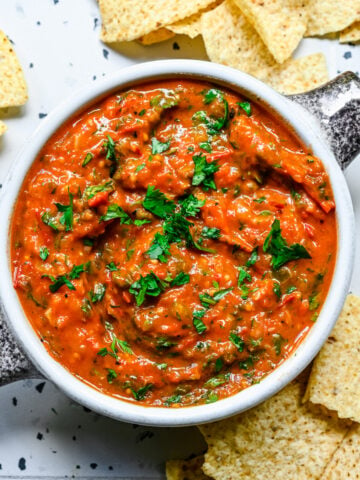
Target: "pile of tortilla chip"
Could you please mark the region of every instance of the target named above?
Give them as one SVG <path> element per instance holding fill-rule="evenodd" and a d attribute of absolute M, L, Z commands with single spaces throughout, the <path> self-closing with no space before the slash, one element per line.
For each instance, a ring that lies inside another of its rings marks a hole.
<path fill-rule="evenodd" d="M 21 106 L 26 102 L 28 97 L 26 84 L 21 66 L 10 42 L 6 35 L 0 30 L 0 109 L 11 107 Z M 0 136 L 7 130 L 5 123 L 0 120 Z"/>
<path fill-rule="evenodd" d="M 137 2 L 130 0 L 99 0 L 102 23 L 101 39 L 105 42 L 110 43 L 137 40 L 143 44 L 148 45 L 166 40 L 177 34 L 184 34 L 192 38 L 202 34 L 208 56 L 211 61 L 227 65 L 239 69 L 260 79 L 282 93 L 293 94 L 311 90 L 329 80 L 325 58 L 322 52 L 295 59 L 291 57 L 304 36 L 324 35 L 339 31 L 340 42 L 351 42 L 360 41 L 360 0 L 172 0 L 144 0 Z"/>
<path fill-rule="evenodd" d="M 167 480 L 204 479 L 227 480 L 262 480 L 272 478 L 298 480 L 331 480 L 360 479 L 360 298 L 350 294 L 334 329 L 313 364 L 310 374 L 306 371 L 276 395 L 257 407 L 230 419 L 199 427 L 208 445 L 206 454 L 188 461 L 172 460 L 166 464 Z"/>

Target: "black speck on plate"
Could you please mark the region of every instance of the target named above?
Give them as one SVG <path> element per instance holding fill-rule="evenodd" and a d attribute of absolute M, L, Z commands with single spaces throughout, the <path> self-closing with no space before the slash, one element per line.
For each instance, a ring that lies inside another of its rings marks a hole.
<path fill-rule="evenodd" d="M 26 469 L 26 462 L 25 458 L 21 457 L 19 460 L 18 464 L 18 468 L 23 471 L 24 470 Z"/>
<path fill-rule="evenodd" d="M 45 382 L 41 382 L 41 383 L 36 385 L 35 388 L 39 393 L 42 393 L 43 390 L 45 385 Z M 42 118 L 41 116 L 40 118 Z M 39 115 L 40 117 L 40 114 Z"/>

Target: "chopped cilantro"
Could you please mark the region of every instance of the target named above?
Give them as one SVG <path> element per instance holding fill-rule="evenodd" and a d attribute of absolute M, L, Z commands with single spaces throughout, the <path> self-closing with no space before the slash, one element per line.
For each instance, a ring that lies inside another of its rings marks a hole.
<path fill-rule="evenodd" d="M 146 113 L 146 109 L 142 109 L 138 114 L 140 116 L 142 116 Z"/>
<path fill-rule="evenodd" d="M 135 226 L 141 226 L 145 224 L 151 223 L 151 221 L 147 219 L 135 219 L 133 223 L 134 223 Z"/>
<path fill-rule="evenodd" d="M 199 147 L 209 153 L 213 152 L 212 151 L 212 147 L 210 142 L 201 142 L 200 144 L 199 142 Z"/>
<path fill-rule="evenodd" d="M 269 252 L 272 256 L 271 266 L 277 271 L 283 265 L 290 261 L 304 258 L 307 259 L 311 257 L 305 247 L 297 243 L 289 246 L 284 238 L 281 235 L 280 222 L 277 218 L 273 223 L 269 234 L 266 238 L 263 246 L 264 252 Z"/>
<path fill-rule="evenodd" d="M 144 168 L 145 168 L 146 164 L 144 163 L 136 167 L 135 172 L 139 172 L 140 171 Z"/>
<path fill-rule="evenodd" d="M 58 231 L 58 227 L 54 220 L 54 218 L 49 211 L 45 211 L 41 216 L 41 218 L 44 224 L 50 227 L 55 231 Z"/>
<path fill-rule="evenodd" d="M 206 325 L 204 323 L 200 317 L 196 315 L 197 313 L 198 312 L 194 312 L 193 315 L 193 324 L 198 334 L 200 334 L 204 333 L 207 329 Z"/>
<path fill-rule="evenodd" d="M 280 300 L 282 294 L 280 284 L 278 282 L 274 282 L 273 286 L 273 290 L 279 301 L 279 298 Z"/>
<path fill-rule="evenodd" d="M 82 167 L 84 167 L 90 163 L 90 162 L 94 157 L 94 155 L 90 152 L 88 152 L 85 157 L 83 162 L 82 163 Z"/>
<path fill-rule="evenodd" d="M 109 204 L 108 208 L 106 213 L 100 217 L 99 222 L 104 221 L 109 221 L 115 219 L 120 219 L 120 224 L 131 224 L 132 222 L 131 218 L 130 217 L 119 205 L 115 204 Z"/>
<path fill-rule="evenodd" d="M 215 371 L 218 373 L 223 367 L 224 366 L 224 362 L 222 358 L 220 357 L 216 359 L 215 364 Z"/>
<path fill-rule="evenodd" d="M 194 155 L 193 160 L 195 165 L 194 174 L 192 181 L 192 186 L 197 186 L 201 185 L 206 192 L 210 189 L 216 190 L 217 188 L 214 179 L 214 173 L 219 170 L 219 166 L 216 161 L 211 162 L 207 162 L 206 157 L 201 154 L 199 155 Z"/>
<path fill-rule="evenodd" d="M 218 401 L 219 398 L 218 397 L 214 392 L 208 392 L 207 397 L 205 401 L 206 404 L 214 403 L 214 402 Z"/>
<path fill-rule="evenodd" d="M 160 108 L 166 109 L 171 108 L 178 105 L 179 101 L 179 99 L 175 92 L 173 90 L 163 89 L 162 90 L 160 94 L 155 96 L 150 100 L 150 104 L 152 107 L 157 106 L 162 107 Z"/>
<path fill-rule="evenodd" d="M 117 271 L 118 269 L 113 261 L 111 262 L 110 263 L 106 265 L 106 268 L 110 271 Z"/>
<path fill-rule="evenodd" d="M 152 150 L 152 154 L 160 154 L 168 150 L 170 146 L 170 140 L 166 142 L 162 142 L 153 137 L 151 143 Z"/>
<path fill-rule="evenodd" d="M 89 292 L 91 302 L 94 303 L 96 303 L 102 300 L 104 297 L 106 289 L 106 287 L 104 284 L 100 283 L 96 283 L 94 286 L 94 290 Z"/>
<path fill-rule="evenodd" d="M 103 143 L 103 147 L 106 153 L 106 159 L 108 159 L 112 161 L 115 161 L 116 159 L 115 144 L 114 140 L 109 136 L 111 135 L 107 135 L 107 140 Z"/>
<path fill-rule="evenodd" d="M 209 308 L 210 305 L 214 305 L 222 298 L 233 290 L 233 287 L 230 287 L 230 288 L 219 290 L 212 296 L 207 293 L 199 295 L 201 304 L 206 308 Z"/>
<path fill-rule="evenodd" d="M 211 388 L 215 388 L 224 384 L 228 382 L 230 378 L 230 373 L 225 373 L 227 374 L 219 374 L 218 376 L 214 377 L 211 378 L 204 383 L 204 387 Z"/>
<path fill-rule="evenodd" d="M 87 262 L 87 263 L 76 266 L 75 264 L 69 274 L 60 275 L 55 278 L 54 276 L 50 275 L 41 275 L 48 278 L 53 282 L 49 286 L 50 292 L 54 293 L 58 290 L 65 284 L 70 290 L 75 290 L 75 286 L 70 282 L 70 280 L 79 278 L 81 273 L 85 271 L 89 271 L 90 263 L 91 262 Z"/>
<path fill-rule="evenodd" d="M 318 294 L 317 293 L 313 293 L 313 294 L 309 296 L 309 310 L 312 311 L 316 310 L 319 306 L 320 304 L 317 298 Z"/>
<path fill-rule="evenodd" d="M 205 200 L 201 200 L 197 199 L 194 195 L 191 194 L 186 197 L 178 201 L 180 202 L 181 208 L 180 213 L 186 217 L 194 217 L 199 213 L 201 206 L 202 208 L 205 204 Z"/>
<path fill-rule="evenodd" d="M 158 259 L 159 261 L 164 263 L 167 262 L 167 257 L 165 256 L 170 255 L 169 247 L 170 248 L 169 242 L 167 237 L 157 232 L 152 243 L 151 244 L 149 249 L 147 253 L 151 259 Z"/>
<path fill-rule="evenodd" d="M 250 275 L 244 267 L 239 267 L 239 273 L 238 282 L 238 286 L 241 287 L 245 281 L 246 280 L 251 281 L 252 279 L 251 275 Z"/>
<path fill-rule="evenodd" d="M 182 399 L 181 395 L 174 395 L 172 396 L 167 398 L 164 402 L 165 406 L 168 406 L 175 403 L 181 403 L 181 399 Z"/>
<path fill-rule="evenodd" d="M 246 102 L 237 102 L 237 104 L 240 108 L 244 110 L 247 116 L 250 117 L 252 113 L 251 104 L 249 102 L 245 101 Z"/>
<path fill-rule="evenodd" d="M 146 196 L 143 202 L 144 208 L 160 218 L 165 218 L 169 215 L 171 215 L 175 209 L 175 203 L 167 198 L 161 191 L 153 186 L 148 186 Z"/>
<path fill-rule="evenodd" d="M 41 259 L 41 260 L 45 261 L 48 257 L 49 255 L 49 251 L 47 247 L 43 246 L 41 246 L 39 251 L 39 255 Z"/>
<path fill-rule="evenodd" d="M 55 202 L 55 205 L 59 212 L 63 213 L 63 214 L 60 218 L 60 223 L 65 226 L 65 231 L 69 231 L 73 229 L 73 196 L 69 191 L 69 205 L 65 205 L 58 203 Z"/>
<path fill-rule="evenodd" d="M 140 401 L 144 399 L 148 392 L 153 386 L 152 384 L 148 384 L 135 391 L 135 390 L 131 388 L 132 393 L 135 399 L 135 400 Z"/>
<path fill-rule="evenodd" d="M 296 290 L 296 287 L 295 286 L 291 286 L 287 288 L 286 293 L 287 294 L 289 294 Z"/>
<path fill-rule="evenodd" d="M 214 118 L 211 116 L 204 121 L 206 122 L 209 134 L 214 135 L 225 126 L 228 120 L 229 110 L 228 101 L 224 98 L 224 94 L 220 90 L 214 89 L 209 89 L 205 94 L 204 99 L 204 103 L 209 104 L 216 99 L 224 104 L 224 116 L 219 118 Z"/>
<path fill-rule="evenodd" d="M 259 203 L 259 204 L 264 202 L 266 199 L 266 198 L 267 197 L 263 196 L 261 197 L 260 197 L 256 199 L 253 200 L 254 202 Z"/>
<path fill-rule="evenodd" d="M 205 226 L 202 230 L 201 234 L 204 238 L 213 239 L 219 239 L 221 234 L 219 229 L 217 228 L 212 228 Z"/>
<path fill-rule="evenodd" d="M 286 340 L 279 334 L 274 334 L 273 337 L 273 341 L 275 352 L 277 356 L 281 354 L 282 346 L 288 340 Z"/>
<path fill-rule="evenodd" d="M 252 252 L 247 262 L 246 261 L 246 266 L 249 267 L 255 264 L 258 259 L 258 247 L 255 247 Z"/>
<path fill-rule="evenodd" d="M 106 369 L 108 370 L 107 379 L 107 380 L 109 384 L 113 383 L 113 380 L 117 378 L 117 373 L 112 369 Z"/>
<path fill-rule="evenodd" d="M 165 289 L 167 283 L 161 280 L 158 276 L 152 272 L 144 276 L 140 276 L 139 280 L 134 282 L 130 287 L 129 292 L 135 296 L 135 299 L 138 306 L 141 306 L 145 300 L 145 296 L 151 296 L 155 297 L 160 295 Z"/>
<path fill-rule="evenodd" d="M 231 342 L 237 348 L 239 352 L 242 352 L 244 349 L 245 343 L 235 332 L 231 332 L 229 338 Z"/>
<path fill-rule="evenodd" d="M 96 185 L 92 185 L 88 187 L 84 190 L 84 197 L 88 200 L 92 198 L 98 193 L 106 191 L 113 191 L 114 189 L 113 181 L 111 180 L 103 184 Z"/>
<path fill-rule="evenodd" d="M 179 272 L 175 277 L 170 283 L 171 286 L 181 286 L 186 284 L 189 283 L 190 279 L 190 278 L 189 274 L 185 274 L 184 272 Z"/>

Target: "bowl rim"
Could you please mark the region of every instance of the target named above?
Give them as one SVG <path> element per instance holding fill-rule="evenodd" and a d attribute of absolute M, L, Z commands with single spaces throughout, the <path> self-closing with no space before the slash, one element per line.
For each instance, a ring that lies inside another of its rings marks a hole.
<path fill-rule="evenodd" d="M 163 60 L 143 63 L 128 67 L 100 81 L 94 82 L 77 92 L 52 111 L 24 144 L 6 180 L 1 198 L 2 214 L 0 218 L 0 270 L 2 274 L 0 285 L 0 299 L 10 327 L 19 343 L 36 367 L 72 399 L 96 412 L 121 421 L 154 426 L 186 426 L 215 421 L 240 413 L 262 402 L 276 393 L 297 376 L 311 361 L 318 352 L 328 336 L 341 310 L 350 284 L 354 255 L 354 217 L 350 194 L 343 174 L 333 155 L 323 140 L 316 122 L 301 108 L 260 81 L 244 73 L 229 67 L 209 62 L 193 60 Z M 277 113 L 293 129 L 296 134 L 322 161 L 329 175 L 335 198 L 338 235 L 337 259 L 329 291 L 317 321 L 292 355 L 260 382 L 234 395 L 211 404 L 176 408 L 143 406 L 112 397 L 100 392 L 69 372 L 48 353 L 24 313 L 16 292 L 12 285 L 9 244 L 9 229 L 14 205 L 25 176 L 40 149 L 56 130 L 70 117 L 112 92 L 149 81 L 177 77 L 196 78 L 222 85 L 255 99 Z"/>

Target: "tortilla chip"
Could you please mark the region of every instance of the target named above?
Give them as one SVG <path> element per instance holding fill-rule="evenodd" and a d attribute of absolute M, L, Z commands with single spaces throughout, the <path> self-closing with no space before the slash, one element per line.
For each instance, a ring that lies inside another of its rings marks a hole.
<path fill-rule="evenodd" d="M 326 468 L 321 480 L 360 480 L 360 425 L 354 424 L 344 439 Z"/>
<path fill-rule="evenodd" d="M 235 480 L 243 478 L 250 480 L 263 480 L 269 478 L 299 480 L 319 479 L 327 464 L 344 437 L 348 429 L 347 425 L 332 415 L 314 412 L 300 402 L 305 387 L 300 381 L 294 381 L 279 393 L 259 406 L 230 419 L 212 424 L 204 425 L 199 427 L 209 446 L 203 467 L 204 472 L 217 480 Z"/>
<path fill-rule="evenodd" d="M 223 1 L 219 0 L 214 2 L 207 8 L 191 16 L 173 24 L 166 27 L 173 32 L 177 34 L 183 34 L 189 36 L 190 38 L 194 38 L 201 34 L 201 18 L 202 14 L 215 8 Z"/>
<path fill-rule="evenodd" d="M 344 31 L 340 32 L 340 36 L 339 37 L 340 43 L 345 43 L 356 42 L 360 41 L 360 21 L 356 22 L 346 29 Z"/>
<path fill-rule="evenodd" d="M 316 54 L 294 60 L 290 59 L 279 65 L 274 59 L 255 30 L 237 6 L 229 0 L 225 0 L 222 4 L 215 9 L 202 15 L 201 20 L 202 35 L 209 58 L 213 61 L 237 68 L 264 81 L 280 92 L 289 94 L 298 93 L 313 89 L 326 82 L 328 78 L 325 59 L 322 54 Z"/>
<path fill-rule="evenodd" d="M 360 422 L 360 298 L 353 295 L 348 295 L 345 305 L 330 336 L 314 362 L 304 400 L 309 400 L 315 404 L 320 404 L 331 410 L 335 410 L 340 418 L 348 418 Z"/>
<path fill-rule="evenodd" d="M 171 0 L 144 0 L 140 1 L 128 0 L 99 0 L 100 11 L 102 19 L 102 24 L 101 39 L 105 42 L 117 42 L 134 40 L 161 28 L 185 18 L 198 12 L 211 4 L 213 0 Z"/>
<path fill-rule="evenodd" d="M 149 33 L 139 38 L 138 41 L 142 44 L 146 46 L 165 41 L 175 36 L 175 34 L 171 31 L 170 31 L 166 28 L 161 28 L 157 30 Z"/>
<path fill-rule="evenodd" d="M 204 456 L 202 455 L 189 460 L 171 460 L 166 463 L 166 476 L 167 480 L 208 480 L 211 478 L 204 474 L 202 470 L 202 466 L 204 462 Z"/>
<path fill-rule="evenodd" d="M 332 32 L 341 31 L 356 21 L 360 19 L 360 0 L 309 0 L 308 8 L 309 20 L 306 36 L 323 35 Z"/>
<path fill-rule="evenodd" d="M 0 120 L 0 136 L 4 134 L 7 129 L 7 127 L 5 123 Z"/>
<path fill-rule="evenodd" d="M 23 105 L 28 100 L 27 88 L 22 69 L 15 52 L 14 51 L 10 42 L 5 34 L 0 29 L 0 108 L 10 107 Z"/>
<path fill-rule="evenodd" d="M 277 62 L 282 63 L 289 58 L 302 39 L 307 27 L 307 11 L 304 7 L 304 0 L 235 0 L 235 2 L 247 19 L 257 31 L 266 46 Z"/>

